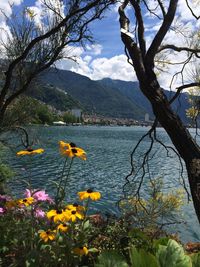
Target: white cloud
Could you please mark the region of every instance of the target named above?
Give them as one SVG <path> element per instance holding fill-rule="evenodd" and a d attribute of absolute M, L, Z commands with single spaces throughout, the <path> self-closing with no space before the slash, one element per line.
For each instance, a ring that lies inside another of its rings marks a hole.
<path fill-rule="evenodd" d="M 102 51 L 102 46 L 99 44 L 94 44 L 90 45 L 86 45 L 86 52 L 92 55 L 100 55 Z"/>
<path fill-rule="evenodd" d="M 8 17 L 10 17 L 12 13 L 12 9 L 11 6 L 14 5 L 19 5 L 24 1 L 22 0 L 14 0 L 10 1 L 6 0 L 0 0 L 0 10 L 4 12 L 0 12 L 0 23 L 5 22 L 6 18 L 5 18 L 4 14 Z"/>
<path fill-rule="evenodd" d="M 77 63 L 67 60 L 61 60 L 57 66 L 58 68 L 67 69 L 89 77 L 90 78 L 94 80 L 102 79 L 108 77 L 114 79 L 119 79 L 127 81 L 135 81 L 136 77 L 132 66 L 128 63 L 127 62 L 127 57 L 124 55 L 120 55 L 109 58 L 104 58 L 106 57 L 93 59 L 89 56 L 86 56 L 82 58 L 77 59 Z"/>
<path fill-rule="evenodd" d="M 7 41 L 7 37 L 9 36 L 11 37 L 10 29 L 6 23 L 6 18 L 7 17 L 10 17 L 12 14 L 12 5 L 19 5 L 24 1 L 22 0 L 10 0 L 12 1 L 4 0 L 0 0 L 0 43 L 1 57 L 3 57 L 4 49 L 4 45 L 1 44 L 8 42 Z M 5 14 L 6 16 L 5 18 Z"/>

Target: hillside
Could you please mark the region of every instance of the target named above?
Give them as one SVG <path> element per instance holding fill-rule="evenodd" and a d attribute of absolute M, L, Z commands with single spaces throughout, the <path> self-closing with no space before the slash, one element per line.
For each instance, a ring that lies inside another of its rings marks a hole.
<path fill-rule="evenodd" d="M 73 72 L 61 70 L 57 70 L 51 69 L 42 76 L 41 79 L 42 83 L 46 84 L 47 80 L 50 85 L 59 87 L 59 88 L 71 95 L 73 99 L 80 102 L 87 111 L 91 113 L 93 112 L 101 115 L 115 117 L 128 118 L 143 119 L 146 112 L 143 108 L 138 105 L 134 101 L 129 99 L 126 95 L 122 94 L 118 89 L 107 86 L 96 81 L 91 80 L 86 77 Z"/>
<path fill-rule="evenodd" d="M 137 82 L 129 82 L 118 80 L 113 80 L 108 78 L 96 81 L 92 80 L 85 76 L 69 71 L 63 70 L 59 70 L 51 68 L 51 69 L 45 72 L 40 78 L 40 87 L 36 91 L 32 91 L 33 96 L 36 98 L 54 106 L 58 109 L 65 110 L 71 107 L 79 107 L 88 112 L 100 114 L 106 116 L 124 118 L 132 118 L 138 120 L 143 120 L 145 113 L 149 113 L 152 120 L 153 118 L 153 113 L 150 105 L 139 89 Z M 180 96 L 173 105 L 173 109 L 178 112 L 183 121 L 187 122 L 187 119 L 185 115 L 185 110 L 189 107 L 188 100 L 188 94 L 181 94 Z M 174 93 L 169 91 L 165 91 L 167 97 L 171 98 Z M 40 97 L 38 98 L 38 93 Z"/>
<path fill-rule="evenodd" d="M 99 79 L 99 83 L 104 84 L 108 86 L 116 89 L 133 101 L 134 101 L 148 113 L 149 113 L 150 117 L 154 117 L 153 112 L 151 106 L 140 90 L 139 88 L 139 84 L 136 82 L 129 82 L 118 80 L 114 80 L 107 78 L 100 80 Z M 179 115 L 184 122 L 188 121 L 185 110 L 189 108 L 188 95 L 187 93 L 182 93 L 174 102 L 172 106 L 173 110 Z M 170 91 L 165 90 L 165 93 L 168 99 L 170 99 L 173 97 L 175 93 Z"/>
<path fill-rule="evenodd" d="M 26 95 L 30 96 L 45 103 L 54 107 L 58 110 L 63 111 L 74 108 L 79 108 L 83 109 L 81 103 L 75 100 L 66 92 L 62 90 L 56 86 L 49 85 L 48 83 L 41 83 L 39 82 L 31 88 L 26 93 Z"/>

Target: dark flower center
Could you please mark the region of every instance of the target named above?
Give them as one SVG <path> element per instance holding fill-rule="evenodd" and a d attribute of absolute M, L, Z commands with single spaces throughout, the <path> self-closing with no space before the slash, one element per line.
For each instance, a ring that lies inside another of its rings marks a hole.
<path fill-rule="evenodd" d="M 88 193 L 92 193 L 94 191 L 92 189 L 88 189 L 87 192 Z"/>
<path fill-rule="evenodd" d="M 75 155 L 77 153 L 77 149 L 73 148 L 72 151 Z"/>
<path fill-rule="evenodd" d="M 48 231 L 47 229 L 46 234 L 49 235 L 50 233 L 49 229 Z"/>
<path fill-rule="evenodd" d="M 27 202 L 27 199 L 23 199 L 23 202 Z"/>
<path fill-rule="evenodd" d="M 58 210 L 55 212 L 58 214 L 62 214 L 62 211 Z"/>
<path fill-rule="evenodd" d="M 67 227 L 67 226 L 64 222 L 63 225 L 62 223 L 63 227 Z"/>
<path fill-rule="evenodd" d="M 76 147 L 76 144 L 74 143 L 70 143 L 71 148 L 72 147 Z"/>
<path fill-rule="evenodd" d="M 75 203 L 74 202 L 73 207 L 78 207 L 78 205 L 79 204 Z"/>
<path fill-rule="evenodd" d="M 32 152 L 34 150 L 30 147 L 28 147 L 27 150 L 28 152 Z"/>
<path fill-rule="evenodd" d="M 70 212 L 74 215 L 76 214 L 76 211 L 74 211 Z"/>
<path fill-rule="evenodd" d="M 83 247 L 79 247 L 80 250 L 83 250 Z"/>

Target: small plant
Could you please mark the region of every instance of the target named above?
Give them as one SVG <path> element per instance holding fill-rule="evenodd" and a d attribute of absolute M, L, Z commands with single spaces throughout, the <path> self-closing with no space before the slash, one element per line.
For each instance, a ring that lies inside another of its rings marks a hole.
<path fill-rule="evenodd" d="M 160 230 L 165 226 L 172 223 L 181 222 L 177 220 L 177 213 L 180 209 L 184 202 L 184 197 L 183 190 L 179 189 L 176 190 L 175 193 L 163 192 L 163 182 L 161 178 L 156 178 L 151 180 L 149 183 L 148 190 L 145 198 L 134 196 L 120 202 L 120 207 L 124 216 L 126 220 L 131 222 L 135 227 L 142 229 L 149 229 L 150 232 Z"/>

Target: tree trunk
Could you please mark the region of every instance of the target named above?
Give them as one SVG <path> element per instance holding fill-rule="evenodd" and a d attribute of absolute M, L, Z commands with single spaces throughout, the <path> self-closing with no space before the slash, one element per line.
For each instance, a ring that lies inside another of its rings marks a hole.
<path fill-rule="evenodd" d="M 192 197 L 194 206 L 199 222 L 200 222 L 200 159 L 198 158 L 199 159 L 194 158 L 194 159 L 188 162 L 186 162 L 186 166 L 188 174 L 188 176 L 191 192 Z"/>

